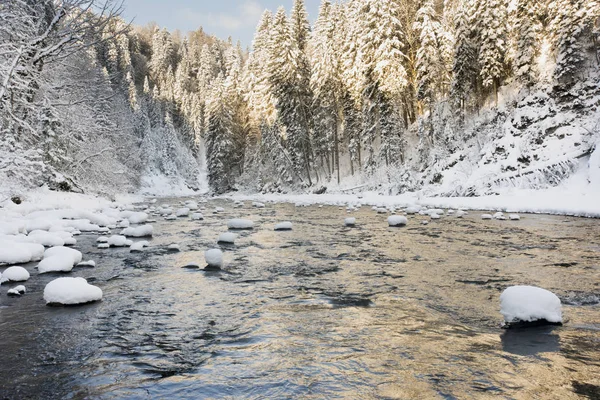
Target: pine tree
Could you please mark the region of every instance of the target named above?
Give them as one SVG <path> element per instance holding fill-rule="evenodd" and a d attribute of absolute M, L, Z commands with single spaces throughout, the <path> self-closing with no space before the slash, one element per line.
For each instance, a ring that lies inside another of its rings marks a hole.
<path fill-rule="evenodd" d="M 450 93 L 456 104 L 463 112 L 466 107 L 466 103 L 475 93 L 478 71 L 477 48 L 471 37 L 472 29 L 472 15 L 469 14 L 473 9 L 472 5 L 474 0 L 463 0 L 460 5 L 455 15 L 454 23 L 455 29 L 455 42 L 452 71 L 453 76 Z"/>
<path fill-rule="evenodd" d="M 540 43 L 539 37 L 542 27 L 538 17 L 537 12 L 541 7 L 540 1 L 535 0 L 518 0 L 516 14 L 516 30 L 517 40 L 516 53 L 514 65 L 515 75 L 519 81 L 526 85 L 532 85 L 535 81 L 537 76 L 535 68 L 535 61 L 539 53 Z"/>
<path fill-rule="evenodd" d="M 508 16 L 507 9 L 507 0 L 481 0 L 479 5 L 481 12 L 479 18 L 479 32 L 481 35 L 481 45 L 479 53 L 479 63 L 481 67 L 480 74 L 484 88 L 491 88 L 495 96 L 496 105 L 498 101 L 498 90 L 507 71 L 507 20 Z"/>

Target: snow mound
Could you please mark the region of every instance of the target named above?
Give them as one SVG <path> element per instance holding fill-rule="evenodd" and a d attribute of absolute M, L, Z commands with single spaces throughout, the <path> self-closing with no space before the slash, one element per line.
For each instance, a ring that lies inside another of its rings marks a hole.
<path fill-rule="evenodd" d="M 227 225 L 229 230 L 230 229 L 237 229 L 241 230 L 252 229 L 254 228 L 254 222 L 250 220 L 244 219 L 233 219 L 228 221 Z"/>
<path fill-rule="evenodd" d="M 176 211 L 176 216 L 179 217 L 186 217 L 189 215 L 190 211 L 190 209 L 188 208 L 181 208 Z"/>
<path fill-rule="evenodd" d="M 222 213 L 226 210 L 222 207 L 216 207 L 214 211 L 214 213 Z"/>
<path fill-rule="evenodd" d="M 102 243 L 98 244 L 97 248 L 100 249 L 106 249 L 110 248 L 110 245 L 107 243 Z"/>
<path fill-rule="evenodd" d="M 20 285 L 13 288 L 12 288 L 7 291 L 7 295 L 12 296 L 20 296 L 26 293 L 26 287 L 22 285 Z"/>
<path fill-rule="evenodd" d="M 117 235 L 112 235 L 108 240 L 107 244 L 111 247 L 127 247 L 132 245 L 133 243 L 132 241 L 127 239 L 125 236 Z"/>
<path fill-rule="evenodd" d="M 46 247 L 61 246 L 65 246 L 65 240 L 59 235 L 45 231 L 37 230 L 29 233 L 28 237 L 35 243 L 41 244 Z"/>
<path fill-rule="evenodd" d="M 253 202 L 252 205 L 255 208 L 265 208 L 265 204 L 260 202 Z"/>
<path fill-rule="evenodd" d="M 40 244 L 22 242 L 24 243 L 13 241 L 0 239 L 0 264 L 18 264 L 41 260 L 43 258 L 44 250 L 44 246 Z"/>
<path fill-rule="evenodd" d="M 121 228 L 128 228 L 130 225 L 130 221 L 127 219 L 123 219 L 125 220 L 120 221 L 117 226 Z"/>
<path fill-rule="evenodd" d="M 175 215 L 168 215 L 170 216 L 166 216 L 164 219 L 168 221 L 172 221 L 177 219 L 177 216 Z"/>
<path fill-rule="evenodd" d="M 506 220 L 506 217 L 505 217 L 503 212 L 498 212 L 493 215 L 493 217 L 494 219 L 499 220 Z"/>
<path fill-rule="evenodd" d="M 191 219 L 194 220 L 203 220 L 204 218 L 203 214 L 201 213 L 194 213 L 191 215 Z"/>
<path fill-rule="evenodd" d="M 77 250 L 60 246 L 51 248 L 45 251 L 43 260 L 39 263 L 37 267 L 40 274 L 51 272 L 70 272 L 76 264 L 82 263 L 82 253 Z"/>
<path fill-rule="evenodd" d="M 70 305 L 83 304 L 101 300 L 103 294 L 101 289 L 95 286 L 88 284 L 84 278 L 79 277 L 75 278 L 67 277 L 63 277 L 54 280 L 48 283 L 44 290 L 44 299 L 48 305 L 56 304 L 63 305 Z"/>
<path fill-rule="evenodd" d="M 218 239 L 218 243 L 223 243 L 234 244 L 235 241 L 238 235 L 234 233 L 227 232 L 220 235 Z"/>
<path fill-rule="evenodd" d="M 190 210 L 197 210 L 199 207 L 197 202 L 190 200 L 188 201 L 186 201 L 185 206 Z"/>
<path fill-rule="evenodd" d="M 388 218 L 388 223 L 390 227 L 398 227 L 407 225 L 408 221 L 408 219 L 404 216 L 393 215 L 389 217 Z"/>
<path fill-rule="evenodd" d="M 346 218 L 344 221 L 345 226 L 352 227 L 354 227 L 356 224 L 356 218 Z"/>
<path fill-rule="evenodd" d="M 108 243 L 108 237 L 104 236 L 100 236 L 102 237 L 98 237 L 96 241 L 98 243 Z"/>
<path fill-rule="evenodd" d="M 456 215 L 457 218 L 462 218 L 466 215 L 468 215 L 468 213 L 464 211 L 460 210 L 458 210 L 455 215 Z"/>
<path fill-rule="evenodd" d="M 215 268 L 221 268 L 223 264 L 223 254 L 221 250 L 219 249 L 210 249 L 212 250 L 207 250 L 205 253 L 205 259 L 208 266 L 208 267 Z"/>
<path fill-rule="evenodd" d="M 167 247 L 167 248 L 169 251 L 178 252 L 180 251 L 180 246 L 177 244 L 172 244 Z"/>
<path fill-rule="evenodd" d="M 22 282 L 26 281 L 30 278 L 30 274 L 26 269 L 22 267 L 14 266 L 15 267 L 10 267 L 5 270 L 0 276 L 0 284 L 7 282 Z"/>
<path fill-rule="evenodd" d="M 501 313 L 507 323 L 530 322 L 544 320 L 553 323 L 562 323 L 561 302 L 556 295 L 549 291 L 538 287 L 528 286 L 513 286 L 506 289 L 500 296 L 501 306 Z"/>
<path fill-rule="evenodd" d="M 141 212 L 122 212 L 121 216 L 128 219 L 131 224 L 141 224 L 145 222 L 148 218 L 149 217 L 147 213 Z"/>
<path fill-rule="evenodd" d="M 482 220 L 492 220 L 493 218 L 494 217 L 490 214 L 482 214 L 481 216 Z"/>
<path fill-rule="evenodd" d="M 436 220 L 441 219 L 441 216 L 439 214 L 435 213 L 431 213 L 430 216 L 430 217 L 432 220 Z"/>
<path fill-rule="evenodd" d="M 143 226 L 134 227 L 130 227 L 125 229 L 121 231 L 121 235 L 129 237 L 151 237 L 153 234 L 153 226 L 151 225 L 141 225 Z"/>
<path fill-rule="evenodd" d="M 149 242 L 147 241 L 140 241 L 133 243 L 130 247 L 130 252 L 142 252 L 144 248 L 145 246 L 146 248 L 149 244 Z"/>
<path fill-rule="evenodd" d="M 96 265 L 95 261 L 91 260 L 87 260 L 89 261 L 84 261 L 77 264 L 76 266 L 79 267 L 95 267 Z"/>
<path fill-rule="evenodd" d="M 288 221 L 286 221 L 276 224 L 274 230 L 277 231 L 288 231 L 293 229 L 293 225 L 292 222 Z"/>
<path fill-rule="evenodd" d="M 515 221 L 519 220 L 521 219 L 519 215 L 517 214 L 510 214 L 509 217 L 510 220 Z"/>
<path fill-rule="evenodd" d="M 407 214 L 411 215 L 419 213 L 419 212 L 421 209 L 421 207 L 417 206 L 410 206 L 412 207 L 407 207 L 405 211 Z"/>

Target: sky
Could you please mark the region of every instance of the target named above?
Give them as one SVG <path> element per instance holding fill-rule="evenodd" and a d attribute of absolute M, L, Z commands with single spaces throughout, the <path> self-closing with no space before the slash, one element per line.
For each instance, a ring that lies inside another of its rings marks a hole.
<path fill-rule="evenodd" d="M 132 21 L 137 25 L 144 25 L 153 21 L 162 27 L 166 27 L 170 31 L 179 30 L 184 34 L 202 26 L 205 32 L 212 34 L 222 39 L 227 39 L 230 35 L 234 41 L 240 40 L 244 47 L 251 45 L 255 29 L 264 10 L 269 9 L 275 12 L 279 6 L 283 5 L 289 13 L 294 0 L 156 0 L 124 0 L 124 9 L 123 17 L 128 21 Z M 320 0 L 305 0 L 305 2 L 311 23 L 315 21 L 318 15 Z"/>

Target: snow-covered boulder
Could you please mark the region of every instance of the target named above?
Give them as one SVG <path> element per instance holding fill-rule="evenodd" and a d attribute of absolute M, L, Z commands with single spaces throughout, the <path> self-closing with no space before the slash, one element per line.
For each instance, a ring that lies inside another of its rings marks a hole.
<path fill-rule="evenodd" d="M 445 214 L 443 209 L 430 209 L 426 212 L 431 216 L 432 214 L 436 214 L 440 216 Z"/>
<path fill-rule="evenodd" d="M 107 243 L 99 243 L 97 246 L 98 249 L 106 249 L 110 248 L 110 245 Z"/>
<path fill-rule="evenodd" d="M 217 207 L 214 209 L 214 213 L 222 213 L 226 210 L 222 207 Z"/>
<path fill-rule="evenodd" d="M 65 242 L 63 238 L 56 234 L 45 231 L 37 230 L 29 233 L 28 237 L 30 238 L 32 242 L 40 244 L 46 247 L 60 246 L 64 246 Z"/>
<path fill-rule="evenodd" d="M 205 219 L 202 213 L 194 213 L 191 215 L 191 219 L 196 221 Z"/>
<path fill-rule="evenodd" d="M 421 224 L 423 225 L 427 225 L 430 223 L 428 222 L 430 221 L 425 220 L 421 221 Z"/>
<path fill-rule="evenodd" d="M 149 216 L 144 212 L 132 212 L 126 217 L 132 225 L 133 224 L 140 224 L 145 223 Z"/>
<path fill-rule="evenodd" d="M 0 284 L 7 282 L 22 282 L 27 281 L 30 277 L 29 271 L 22 267 L 15 266 L 7 268 L 1 275 L 0 278 Z"/>
<path fill-rule="evenodd" d="M 44 259 L 39 263 L 37 267 L 40 274 L 51 272 L 70 272 L 74 266 L 82 261 L 82 253 L 77 250 L 60 246 L 58 247 L 54 247 L 46 250 L 44 254 Z"/>
<path fill-rule="evenodd" d="M 130 227 L 125 229 L 121 231 L 121 235 L 129 237 L 151 237 L 153 234 L 153 226 L 151 225 L 141 225 L 143 226 L 134 227 Z"/>
<path fill-rule="evenodd" d="M 196 210 L 200 207 L 198 207 L 198 203 L 194 201 L 188 200 L 190 201 L 186 201 L 185 206 L 190 210 Z"/>
<path fill-rule="evenodd" d="M 455 214 L 457 218 L 463 218 L 466 214 L 467 216 L 467 212 L 460 210 L 458 210 Z"/>
<path fill-rule="evenodd" d="M 112 235 L 108 240 L 107 244 L 111 247 L 127 247 L 132 245 L 133 243 L 132 241 L 127 239 L 125 236 L 119 235 Z"/>
<path fill-rule="evenodd" d="M 181 208 L 176 211 L 176 216 L 179 217 L 185 217 L 189 216 L 190 210 L 189 208 Z"/>
<path fill-rule="evenodd" d="M 235 241 L 238 235 L 234 233 L 228 232 L 221 234 L 218 239 L 218 243 L 221 243 L 234 244 Z"/>
<path fill-rule="evenodd" d="M 223 254 L 221 250 L 219 249 L 210 249 L 212 250 L 207 250 L 205 253 L 205 260 L 209 268 L 221 268 L 223 264 Z"/>
<path fill-rule="evenodd" d="M 277 231 L 288 231 L 293 229 L 293 225 L 292 222 L 288 221 L 286 221 L 276 224 L 274 230 Z"/>
<path fill-rule="evenodd" d="M 12 288 L 7 291 L 7 295 L 12 296 L 20 296 L 26 293 L 26 287 L 22 285 L 20 285 L 13 288 Z"/>
<path fill-rule="evenodd" d="M 0 239 L 0 264 L 18 264 L 41 260 L 43 258 L 44 250 L 44 246 L 36 243 L 19 242 L 8 240 L 4 240 Z"/>
<path fill-rule="evenodd" d="M 494 217 L 490 214 L 482 214 L 481 216 L 482 220 L 492 220 L 493 218 Z"/>
<path fill-rule="evenodd" d="M 410 206 L 412 207 L 407 207 L 405 211 L 408 215 L 418 214 L 421 209 L 419 206 Z"/>
<path fill-rule="evenodd" d="M 128 228 L 130 225 L 130 221 L 127 219 L 123 219 L 125 220 L 120 221 L 117 226 L 120 228 Z"/>
<path fill-rule="evenodd" d="M 87 260 L 89 261 L 83 261 L 77 264 L 76 266 L 79 267 L 95 267 L 96 265 L 95 261 L 91 260 Z"/>
<path fill-rule="evenodd" d="M 520 215 L 516 214 L 510 214 L 509 217 L 509 219 L 513 221 L 517 221 L 520 220 Z"/>
<path fill-rule="evenodd" d="M 179 252 L 180 250 L 180 246 L 177 244 L 172 244 L 167 247 L 167 249 L 170 251 L 175 252 Z"/>
<path fill-rule="evenodd" d="M 253 202 L 252 205 L 255 208 L 265 208 L 265 204 L 260 202 Z"/>
<path fill-rule="evenodd" d="M 562 323 L 561 301 L 556 295 L 549 291 L 538 287 L 528 286 L 513 286 L 506 289 L 500 296 L 501 306 L 501 313 L 504 317 L 506 324 L 512 324 L 535 322 Z"/>
<path fill-rule="evenodd" d="M 388 223 L 390 227 L 395 227 L 406 226 L 408 222 L 408 219 L 404 216 L 393 215 L 389 217 L 388 218 Z"/>
<path fill-rule="evenodd" d="M 101 236 L 97 238 L 96 242 L 99 243 L 108 243 L 108 237 L 104 236 Z"/>
<path fill-rule="evenodd" d="M 245 230 L 253 229 L 254 227 L 254 222 L 250 220 L 244 219 L 233 219 L 228 221 L 227 225 L 228 229 Z"/>
<path fill-rule="evenodd" d="M 130 252 L 142 252 L 144 248 L 148 246 L 150 242 L 146 241 L 140 241 L 133 243 L 130 247 Z"/>
<path fill-rule="evenodd" d="M 354 227 L 356 224 L 356 218 L 346 218 L 344 221 L 345 226 L 350 227 Z"/>
<path fill-rule="evenodd" d="M 381 207 L 380 208 L 376 208 L 375 211 L 379 214 L 387 214 L 388 212 L 389 211 L 385 208 Z"/>
<path fill-rule="evenodd" d="M 430 216 L 430 217 L 432 220 L 436 220 L 441 219 L 441 216 L 439 214 L 435 213 L 431 213 Z"/>
<path fill-rule="evenodd" d="M 164 218 L 166 221 L 170 221 L 177 220 L 178 217 L 177 216 L 172 214 L 173 215 L 169 215 Z"/>
<path fill-rule="evenodd" d="M 53 280 L 47 284 L 44 290 L 44 299 L 48 305 L 70 305 L 83 304 L 101 300 L 103 295 L 102 290 L 95 286 L 88 284 L 84 278 L 79 277 L 75 278 L 68 277 L 64 277 Z"/>
<path fill-rule="evenodd" d="M 493 215 L 493 217 L 494 219 L 499 220 L 506 220 L 506 217 L 505 217 L 503 212 L 498 212 Z"/>

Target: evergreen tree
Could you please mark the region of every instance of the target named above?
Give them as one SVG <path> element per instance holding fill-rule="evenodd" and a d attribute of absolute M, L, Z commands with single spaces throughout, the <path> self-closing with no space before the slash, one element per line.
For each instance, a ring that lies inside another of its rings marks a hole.
<path fill-rule="evenodd" d="M 478 19 L 479 32 L 481 36 L 481 42 L 479 54 L 479 63 L 481 67 L 480 74 L 484 88 L 491 88 L 495 96 L 496 105 L 498 101 L 498 90 L 507 71 L 507 25 L 508 23 L 507 0 L 481 0 L 479 6 L 481 11 Z"/>
<path fill-rule="evenodd" d="M 536 11 L 542 7 L 538 0 L 518 0 L 516 14 L 516 31 L 517 41 L 515 61 L 514 63 L 515 75 L 524 85 L 532 85 L 535 81 L 537 76 L 535 68 L 535 61 L 539 53 L 540 43 L 539 37 L 542 27 Z"/>
<path fill-rule="evenodd" d="M 472 4 L 474 0 L 463 0 L 457 10 L 454 21 L 455 27 L 455 42 L 452 71 L 453 75 L 450 94 L 460 109 L 464 111 L 468 99 L 475 94 L 476 82 L 478 71 L 477 48 L 471 36 L 472 30 L 472 15 L 468 14 L 473 10 Z"/>

